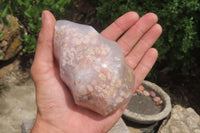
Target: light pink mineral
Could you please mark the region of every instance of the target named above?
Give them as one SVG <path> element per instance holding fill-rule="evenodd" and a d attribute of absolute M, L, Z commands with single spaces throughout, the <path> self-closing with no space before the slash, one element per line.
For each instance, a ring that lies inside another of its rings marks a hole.
<path fill-rule="evenodd" d="M 134 84 L 134 72 L 126 63 L 120 48 L 116 42 L 112 41 L 106 39 L 98 33 L 95 29 L 90 26 L 84 25 L 79 24 L 64 20 L 57 21 L 55 26 L 54 45 L 54 54 L 59 64 L 60 70 L 60 76 L 63 81 L 69 88 L 72 93 L 75 103 L 80 106 L 87 108 L 96 112 L 102 115 L 107 115 L 116 110 L 123 105 L 127 103 L 130 99 L 132 95 Z"/>

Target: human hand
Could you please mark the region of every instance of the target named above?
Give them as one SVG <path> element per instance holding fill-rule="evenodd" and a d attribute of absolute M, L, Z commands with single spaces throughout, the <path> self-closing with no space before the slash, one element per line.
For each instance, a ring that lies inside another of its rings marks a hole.
<path fill-rule="evenodd" d="M 38 40 L 37 49 L 36 48 L 35 58 L 31 70 L 36 89 L 36 93 L 37 107 L 38 109 L 37 114 L 36 121 L 32 130 L 32 133 L 48 132 L 77 133 L 94 133 L 107 132 L 117 121 L 121 116 L 126 106 L 122 107 L 108 116 L 102 116 L 96 113 L 84 108 L 77 106 L 74 102 L 71 94 L 68 88 L 64 84 L 60 78 L 59 73 L 59 69 L 58 65 L 55 61 L 53 54 L 53 43 L 55 20 L 54 16 L 48 11 L 44 11 L 42 15 L 42 25 Z M 112 24 L 101 33 L 105 37 L 111 40 L 117 41 L 117 42 L 122 50 L 126 60 L 129 65 L 134 69 L 135 73 L 135 84 L 134 88 L 141 84 L 141 83 L 152 67 L 155 62 L 157 58 L 157 51 L 153 48 L 151 48 L 154 43 L 160 35 L 162 31 L 161 26 L 157 24 L 157 15 L 150 13 L 145 15 L 139 19 L 138 15 L 133 12 L 129 12 L 119 18 Z"/>

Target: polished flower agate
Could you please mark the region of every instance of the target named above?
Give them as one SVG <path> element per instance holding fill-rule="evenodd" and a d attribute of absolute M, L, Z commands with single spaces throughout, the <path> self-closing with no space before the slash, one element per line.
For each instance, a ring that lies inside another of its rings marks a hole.
<path fill-rule="evenodd" d="M 57 21 L 55 26 L 54 43 L 54 54 L 59 64 L 60 76 L 63 81 L 69 88 L 73 96 L 75 103 L 78 105 L 96 112 L 104 116 L 109 114 L 128 102 L 132 95 L 134 84 L 134 74 L 133 70 L 129 67 L 125 61 L 122 53 L 120 48 L 116 42 L 108 40 L 102 36 L 93 28 L 91 26 L 79 24 L 64 20 Z"/>

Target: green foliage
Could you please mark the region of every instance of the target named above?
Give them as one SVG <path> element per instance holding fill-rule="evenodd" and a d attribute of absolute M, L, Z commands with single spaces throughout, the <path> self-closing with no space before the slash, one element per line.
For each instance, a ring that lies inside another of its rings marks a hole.
<path fill-rule="evenodd" d="M 0 32 L 0 40 L 1 38 L 4 34 L 3 32 Z"/>
<path fill-rule="evenodd" d="M 52 12 L 55 15 L 56 19 L 63 18 L 61 19 L 68 17 L 69 7 L 71 3 L 71 0 L 0 0 L 0 13 L 1 11 L 0 18 L 1 16 L 2 20 L 5 20 L 6 14 L 11 14 L 18 18 L 21 24 L 22 23 L 23 24 L 27 33 L 24 34 L 22 39 L 24 46 L 24 51 L 30 53 L 34 52 L 36 47 L 36 40 L 38 36 L 39 30 L 40 32 L 41 20 L 41 14 L 43 10 L 48 10 Z"/>
<path fill-rule="evenodd" d="M 138 12 L 140 16 L 141 16 L 148 12 L 153 12 L 158 15 L 159 22 L 163 28 L 163 32 L 162 35 L 155 45 L 159 52 L 158 62 L 157 65 L 160 64 L 170 67 L 177 72 L 181 72 L 183 74 L 189 74 L 191 70 L 195 67 L 200 66 L 199 58 L 200 54 L 199 49 L 200 51 L 200 16 L 199 18 L 200 10 L 200 2 L 197 0 L 154 0 L 148 1 L 150 0 L 143 0 L 139 1 L 135 0 L 98 0 L 92 3 L 98 6 L 97 11 L 97 16 L 99 21 L 103 23 L 112 21 L 114 20 L 123 14 L 129 11 L 134 11 Z"/>

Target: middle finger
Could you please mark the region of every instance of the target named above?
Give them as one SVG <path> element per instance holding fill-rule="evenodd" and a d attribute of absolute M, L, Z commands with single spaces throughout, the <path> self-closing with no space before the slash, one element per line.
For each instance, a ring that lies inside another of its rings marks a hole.
<path fill-rule="evenodd" d="M 117 41 L 125 57 L 128 53 L 129 53 L 134 46 L 143 35 L 145 33 L 156 23 L 157 23 L 158 19 L 156 15 L 153 13 L 149 13 L 140 18 L 139 21 L 128 30 L 121 38 Z"/>

